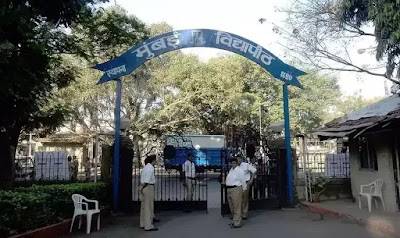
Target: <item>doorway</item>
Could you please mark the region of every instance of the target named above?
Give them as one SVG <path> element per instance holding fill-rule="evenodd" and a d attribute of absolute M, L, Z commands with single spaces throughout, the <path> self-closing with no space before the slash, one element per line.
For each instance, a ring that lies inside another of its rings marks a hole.
<path fill-rule="evenodd" d="M 400 140 L 399 136 L 395 135 L 394 136 L 394 144 L 392 148 L 393 148 L 393 171 L 395 188 L 396 200 L 398 210 L 400 211 L 400 185 L 399 181 L 400 179 Z"/>

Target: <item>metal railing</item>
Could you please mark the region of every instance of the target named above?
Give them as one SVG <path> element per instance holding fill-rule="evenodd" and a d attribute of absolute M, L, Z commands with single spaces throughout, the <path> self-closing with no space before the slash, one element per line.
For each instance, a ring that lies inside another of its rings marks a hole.
<path fill-rule="evenodd" d="M 320 153 L 307 153 L 305 154 L 300 154 L 297 166 L 297 178 L 304 178 L 305 173 L 313 177 L 341 178 L 344 179 L 350 178 L 349 153 L 334 154 Z"/>
<path fill-rule="evenodd" d="M 155 176 L 156 180 L 155 185 L 155 201 L 158 202 L 181 201 L 187 201 L 188 187 L 185 183 L 186 182 L 182 172 L 182 165 L 170 165 L 164 164 L 164 165 L 155 165 Z M 202 166 L 203 161 L 199 158 L 194 158 L 194 162 L 196 166 L 196 177 L 192 184 L 193 193 L 191 201 L 207 201 L 207 189 L 208 171 L 205 166 Z M 140 201 L 140 193 L 137 188 L 140 183 L 140 178 L 143 167 L 142 163 L 134 163 L 133 174 L 133 186 L 132 201 Z"/>
<path fill-rule="evenodd" d="M 34 157 L 26 156 L 16 156 L 15 161 L 15 167 L 14 180 L 18 182 L 33 181 L 65 181 L 74 180 L 72 181 L 80 180 L 91 181 L 95 180 L 95 175 L 97 171 L 97 178 L 99 178 L 100 169 L 95 169 L 95 163 L 86 163 L 81 166 L 76 158 L 71 160 L 70 161 L 64 152 L 58 153 L 37 153 Z"/>
<path fill-rule="evenodd" d="M 35 172 L 34 169 L 34 161 L 33 157 L 25 156 L 17 156 L 15 159 L 15 174 L 14 172 L 15 177 L 15 181 L 29 181 L 34 179 Z"/>

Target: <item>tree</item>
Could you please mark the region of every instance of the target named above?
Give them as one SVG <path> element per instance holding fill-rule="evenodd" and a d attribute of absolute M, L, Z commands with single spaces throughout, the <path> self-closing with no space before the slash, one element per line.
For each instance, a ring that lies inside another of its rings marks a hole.
<path fill-rule="evenodd" d="M 341 95 L 339 87 L 337 83 L 337 79 L 333 77 L 321 76 L 317 72 L 310 70 L 306 70 L 307 74 L 301 78 L 301 82 L 305 89 L 299 89 L 291 86 L 289 90 L 290 116 L 291 128 L 294 133 L 303 133 L 311 130 L 320 127 L 329 115 L 329 109 L 333 107 L 339 100 Z M 258 111 L 260 103 L 268 109 L 267 115 L 263 116 L 269 122 L 275 122 L 284 120 L 283 109 L 282 84 L 274 79 L 267 73 L 256 65 L 253 65 L 252 73 L 248 75 L 249 92 L 258 96 L 257 104 L 253 108 L 253 121 L 258 121 L 259 115 Z M 264 133 L 267 133 L 267 126 L 266 125 Z"/>
<path fill-rule="evenodd" d="M 163 134 L 170 133 L 176 134 L 187 133 L 225 134 L 229 131 L 244 131 L 251 134 L 259 135 L 259 105 L 265 105 L 270 109 L 268 113 L 263 112 L 263 128 L 267 127 L 268 121 L 283 120 L 282 84 L 276 80 L 267 72 L 256 64 L 240 56 L 235 55 L 211 59 L 209 62 L 200 62 L 197 56 L 184 54 L 180 51 L 173 51 L 151 60 L 130 75 L 123 78 L 123 92 L 122 111 L 131 121 L 129 134 L 133 137 L 136 151 L 134 155 L 141 157 L 158 145 Z M 310 71 L 309 75 L 303 78 L 306 90 L 290 89 L 292 124 L 294 131 L 302 131 L 321 126 L 328 110 L 340 96 L 336 79 L 323 77 Z M 72 117 L 74 123 L 85 126 L 86 121 L 108 118 L 111 129 L 112 128 L 115 93 L 112 83 L 108 83 L 89 90 L 88 87 L 98 79 L 99 75 L 92 74 L 90 70 L 85 70 L 79 79 L 64 91 L 70 93 L 60 96 L 75 106 L 78 117 Z M 166 23 L 149 26 L 150 35 L 160 34 L 172 30 Z M 98 114 L 92 113 L 81 108 L 97 108 Z M 101 127 L 89 127 L 88 133 L 95 133 Z"/>
<path fill-rule="evenodd" d="M 94 135 L 102 131 L 103 126 L 113 127 L 113 113 L 115 101 L 115 86 L 112 82 L 100 85 L 95 85 L 101 76 L 101 73 L 89 68 L 93 64 L 106 61 L 117 56 L 139 42 L 147 38 L 149 33 L 147 29 L 143 23 L 135 17 L 126 13 L 126 11 L 118 7 L 113 7 L 96 12 L 93 16 L 90 22 L 78 25 L 72 28 L 72 35 L 78 40 L 80 47 L 86 49 L 84 57 L 70 56 L 63 56 L 64 63 L 71 65 L 81 74 L 67 87 L 57 91 L 52 99 L 52 102 L 62 103 L 64 107 L 69 108 L 71 112 L 66 125 L 70 127 L 70 131 Z M 135 75 L 127 76 L 134 78 L 142 72 L 140 68 Z M 124 85 L 127 85 L 125 81 L 129 82 L 132 80 L 124 80 Z M 144 80 L 142 74 L 139 78 Z M 129 87 L 124 87 L 125 91 Z M 79 125 L 79 131 L 76 130 Z"/>
<path fill-rule="evenodd" d="M 396 48 L 397 41 L 395 28 L 399 23 L 394 19 L 399 10 L 398 5 L 390 1 L 362 0 L 364 1 L 352 0 L 297 0 L 288 8 L 279 10 L 288 15 L 283 27 L 274 23 L 274 31 L 287 40 L 283 45 L 289 54 L 302 63 L 320 70 L 359 72 L 384 77 L 393 82 L 398 83 L 397 79 L 393 78 L 393 70 L 396 66 L 397 57 Z M 357 54 L 369 53 L 375 53 L 379 62 L 373 62 L 363 65 L 353 59 L 353 55 Z M 378 44 L 365 49 L 358 49 L 357 53 L 354 49 L 359 41 L 365 39 L 367 40 L 375 38 Z M 388 35 L 395 41 L 388 41 Z M 375 31 L 373 31 L 371 25 L 375 25 Z M 266 19 L 260 19 L 261 23 Z"/>
<path fill-rule="evenodd" d="M 142 22 L 119 7 L 112 7 L 98 12 L 88 29 L 84 24 L 74 28 L 72 33 L 81 39 L 80 43 L 85 46 L 93 47 L 88 53 L 92 53 L 88 60 L 82 58 L 78 59 L 77 58 L 69 59 L 82 73 L 70 86 L 58 92 L 57 98 L 61 99 L 67 107 L 72 109 L 73 112 L 64 126 L 69 127 L 71 133 L 85 133 L 93 136 L 97 133 L 105 133 L 113 131 L 114 127 L 115 91 L 115 85 L 112 81 L 105 84 L 95 85 L 101 76 L 100 72 L 87 68 L 95 63 L 104 62 L 118 56 L 118 55 L 147 38 L 153 28 L 146 27 Z M 141 152 L 142 135 L 146 132 L 145 124 L 142 124 L 143 119 L 143 115 L 152 105 L 156 98 L 151 87 L 148 86 L 148 82 L 151 76 L 151 68 L 148 66 L 155 64 L 149 62 L 138 68 L 133 74 L 123 77 L 122 90 L 123 94 L 122 99 L 122 115 L 130 119 L 131 123 L 129 133 L 133 137 L 134 147 L 136 151 L 135 155 L 139 155 Z M 113 41 L 108 39 L 113 37 Z M 90 43 L 93 41 L 97 43 Z"/>
<path fill-rule="evenodd" d="M 342 24 L 351 25 L 360 28 L 370 23 L 374 24 L 374 35 L 377 43 L 376 50 L 376 60 L 386 60 L 386 71 L 385 76 L 390 79 L 397 69 L 396 79 L 400 79 L 399 61 L 400 51 L 400 30 L 398 26 L 400 25 L 400 19 L 399 15 L 400 11 L 400 1 L 380 0 L 342 0 L 339 4 L 337 14 Z"/>
<path fill-rule="evenodd" d="M 0 100 L 3 114 L 8 115 L 1 117 L 0 130 L 0 184 L 9 187 L 13 181 L 15 148 L 21 131 L 28 131 L 34 128 L 53 129 L 73 113 L 73 108 L 67 107 L 63 101 L 56 98 L 54 94 L 71 83 L 78 75 L 77 68 L 75 64 L 68 61 L 67 55 L 74 55 L 87 61 L 77 62 L 83 66 L 87 66 L 86 62 L 94 63 L 104 57 L 120 53 L 106 50 L 111 46 L 115 49 L 122 45 L 128 45 L 139 38 L 145 38 L 148 34 L 141 30 L 145 24 L 115 12 L 107 13 L 94 8 L 104 0 L 68 1 L 31 1 L 3 1 L 0 5 Z M 130 29 L 128 23 L 134 23 Z"/>
<path fill-rule="evenodd" d="M 84 57 L 92 67 L 95 64 L 104 62 L 120 55 L 131 47 L 148 38 L 149 36 L 149 31 L 143 22 L 133 15 L 128 14 L 126 10 L 118 6 L 101 9 L 93 13 L 92 17 L 83 20 L 81 24 L 76 24 L 72 29 L 72 34 L 78 46 L 85 51 L 81 52 Z"/>
<path fill-rule="evenodd" d="M 282 85 L 258 65 L 240 56 L 231 56 L 212 59 L 207 63 L 199 62 L 196 56 L 188 55 L 177 55 L 172 61 L 168 68 L 154 73 L 155 79 L 162 88 L 170 89 L 162 95 L 162 108 L 159 113 L 159 117 L 165 122 L 173 120 L 191 122 L 182 127 L 191 132 L 200 132 L 212 134 L 221 134 L 228 128 L 234 128 L 234 130 L 259 130 L 259 104 L 266 105 L 268 113 L 262 116 L 269 121 L 277 121 L 283 119 Z M 311 71 L 308 76 L 302 77 L 302 82 L 305 86 L 305 90 L 295 89 L 290 89 L 292 125 L 296 133 L 319 127 L 329 112 L 328 108 L 333 106 L 340 97 L 340 93 L 336 79 L 323 77 Z"/>
<path fill-rule="evenodd" d="M 87 69 L 91 61 L 104 62 L 127 50 L 133 46 L 146 39 L 148 35 L 153 36 L 171 31 L 172 27 L 165 23 L 154 24 L 147 27 L 133 16 L 127 14 L 124 10 L 117 7 L 112 7 L 99 12 L 95 17 L 94 23 L 90 26 L 93 30 L 80 26 L 73 29 L 73 34 L 80 38 L 82 46 L 87 45 L 94 48 L 103 49 L 99 55 L 94 49 L 89 52 L 93 54 L 90 61 L 77 57 L 65 59 L 76 66 L 81 73 L 79 77 L 67 87 L 58 91 L 55 98 L 73 111 L 64 126 L 70 129 L 70 133 L 83 133 L 91 135 L 112 131 L 114 127 L 115 85 L 112 81 L 101 85 L 95 85 L 101 74 L 92 69 Z M 153 138 L 149 133 L 157 123 L 164 125 L 162 121 L 154 121 L 155 116 L 153 112 L 159 103 L 158 91 L 160 87 L 151 79 L 153 71 L 161 68 L 168 64 L 170 57 L 180 53 L 177 51 L 164 55 L 145 63 L 131 74 L 122 78 L 122 114 L 130 120 L 131 124 L 128 132 L 133 139 L 135 152 L 135 156 L 145 155 L 153 146 Z M 96 40 L 93 36 L 106 34 L 115 35 L 122 34 L 126 35 L 129 31 L 131 36 L 118 37 L 111 45 L 106 41 L 107 37 L 97 42 L 95 46 L 90 42 Z M 109 25 L 109 30 L 103 27 Z M 102 31 L 94 34 L 98 30 Z"/>
<path fill-rule="evenodd" d="M 352 112 L 374 103 L 375 103 L 383 98 L 378 98 L 380 97 L 370 99 L 366 99 L 359 95 L 352 95 L 354 96 L 349 96 L 345 97 L 336 104 L 333 108 L 332 112 L 333 112 L 330 116 L 326 118 L 326 122 L 328 122 L 336 118 L 342 117 L 348 113 Z"/>
<path fill-rule="evenodd" d="M 6 116 L 0 117 L 0 185 L 10 186 L 13 180 L 14 155 L 20 131 L 39 126 L 52 126 L 62 119 L 64 115 L 59 107 L 49 108 L 43 107 L 54 88 L 60 88 L 66 86 L 74 77 L 74 72 L 69 68 L 61 64 L 60 57 L 55 53 L 72 51 L 77 48 L 70 46 L 71 38 L 62 30 L 62 26 L 68 27 L 86 17 L 90 17 L 91 13 L 90 5 L 100 2 L 95 0 L 79 1 L 50 1 L 31 1 L 2 1 L 0 6 L 0 101 L 2 112 Z"/>

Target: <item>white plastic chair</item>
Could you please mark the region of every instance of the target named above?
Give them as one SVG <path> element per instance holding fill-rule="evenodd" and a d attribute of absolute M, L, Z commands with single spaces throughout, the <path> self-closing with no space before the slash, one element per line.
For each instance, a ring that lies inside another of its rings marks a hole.
<path fill-rule="evenodd" d="M 360 189 L 359 198 L 359 208 L 362 209 L 361 200 L 363 196 L 367 198 L 369 212 L 371 212 L 372 200 L 374 197 L 375 206 L 378 207 L 377 201 L 376 198 L 380 198 L 384 211 L 386 210 L 385 208 L 385 204 L 383 198 L 382 191 L 383 183 L 384 183 L 382 179 L 377 179 L 377 180 L 369 184 L 365 185 L 361 185 Z"/>
<path fill-rule="evenodd" d="M 98 213 L 97 224 L 97 228 L 99 231 L 100 227 L 100 212 L 98 204 L 98 201 L 94 200 L 90 200 L 83 196 L 78 194 L 74 194 L 73 193 L 72 198 L 74 204 L 74 208 L 75 208 L 71 224 L 70 231 L 71 233 L 74 223 L 76 217 L 79 216 L 79 224 L 78 229 L 82 228 L 81 227 L 82 221 L 82 215 L 86 215 L 87 219 L 87 226 L 86 233 L 90 235 L 92 217 L 93 215 Z M 88 204 L 90 202 L 95 203 L 95 209 L 89 209 Z"/>

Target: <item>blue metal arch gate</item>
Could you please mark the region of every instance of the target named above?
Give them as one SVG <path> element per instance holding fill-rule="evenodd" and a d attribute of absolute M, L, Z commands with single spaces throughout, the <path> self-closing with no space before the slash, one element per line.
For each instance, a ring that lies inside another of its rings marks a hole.
<path fill-rule="evenodd" d="M 297 77 L 307 74 L 300 70 L 286 64 L 270 52 L 257 44 L 240 36 L 230 33 L 216 30 L 206 29 L 190 29 L 170 32 L 153 37 L 133 47 L 118 57 L 104 63 L 96 65 L 92 68 L 105 72 L 98 83 L 101 84 L 113 80 L 117 82 L 117 95 L 115 113 L 115 137 L 114 150 L 113 205 L 114 210 L 118 210 L 118 204 L 119 158 L 119 154 L 121 91 L 122 85 L 120 77 L 130 74 L 141 65 L 147 61 L 162 54 L 172 51 L 184 48 L 201 47 L 207 47 L 225 50 L 241 55 L 258 64 L 262 67 L 277 79 L 283 82 L 284 117 L 285 121 L 285 143 L 288 153 L 286 153 L 287 171 L 287 182 L 289 205 L 293 205 L 293 193 L 292 162 L 292 158 L 290 146 L 289 111 L 288 84 L 301 88 L 302 86 Z"/>

